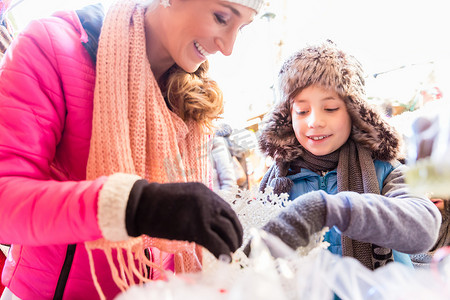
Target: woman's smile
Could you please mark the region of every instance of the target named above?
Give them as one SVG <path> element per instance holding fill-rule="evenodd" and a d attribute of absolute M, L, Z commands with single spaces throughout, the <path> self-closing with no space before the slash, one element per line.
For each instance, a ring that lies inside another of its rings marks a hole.
<path fill-rule="evenodd" d="M 205 50 L 203 46 L 199 43 L 196 41 L 194 41 L 194 45 L 196 50 L 200 56 L 204 59 L 206 59 L 207 56 L 212 54 Z"/>

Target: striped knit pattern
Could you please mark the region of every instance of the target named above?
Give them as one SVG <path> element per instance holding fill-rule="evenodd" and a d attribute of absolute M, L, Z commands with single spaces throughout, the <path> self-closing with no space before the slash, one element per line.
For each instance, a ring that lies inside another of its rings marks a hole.
<path fill-rule="evenodd" d="M 6 26 L 2 25 L 0 25 L 0 59 L 2 58 L 7 49 L 11 43 L 13 39 L 12 35 L 6 24 Z"/>
<path fill-rule="evenodd" d="M 208 184 L 207 153 L 208 138 L 194 121 L 185 122 L 174 113 L 168 109 L 151 69 L 146 53 L 144 18 L 145 9 L 139 0 L 125 0 L 116 2 L 109 10 L 103 25 L 99 43 L 94 97 L 93 126 L 87 169 L 87 179 L 93 179 L 103 175 L 110 175 L 118 172 L 138 175 L 148 181 L 161 183 L 174 182 L 199 181 Z M 161 241 L 165 252 L 174 253 L 176 271 L 191 271 L 200 269 L 199 260 L 201 261 L 200 247 L 188 245 L 184 242 L 169 243 Z M 137 242 L 114 243 L 114 248 L 121 247 L 128 250 L 130 244 L 143 246 L 158 246 L 157 239 L 152 239 L 152 245 L 146 245 L 144 237 L 139 237 Z M 100 248 L 109 253 L 110 246 L 104 240 L 87 243 L 87 250 Z"/>
<path fill-rule="evenodd" d="M 339 162 L 337 170 L 338 174 L 338 192 L 347 191 L 354 191 L 360 193 L 365 193 L 380 194 L 380 189 L 372 157 L 370 151 L 361 145 L 350 140 L 340 149 Z M 381 247 L 377 245 L 352 239 L 342 233 L 341 237 L 342 251 L 342 256 L 347 256 L 354 257 L 370 270 L 374 270 L 385 265 L 393 260 L 392 250 L 387 248 Z"/>

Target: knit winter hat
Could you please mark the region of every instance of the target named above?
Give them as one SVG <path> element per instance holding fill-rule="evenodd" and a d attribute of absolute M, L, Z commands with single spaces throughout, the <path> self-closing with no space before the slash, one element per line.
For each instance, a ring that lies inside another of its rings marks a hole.
<path fill-rule="evenodd" d="M 263 152 L 277 160 L 284 161 L 292 161 L 303 154 L 303 148 L 296 139 L 292 126 L 291 109 L 293 98 L 304 89 L 312 85 L 317 85 L 323 88 L 333 90 L 344 100 L 352 121 L 351 138 L 356 142 L 371 150 L 373 158 L 387 161 L 397 158 L 399 151 L 399 135 L 382 117 L 376 108 L 368 103 L 365 95 L 364 76 L 361 65 L 356 58 L 339 49 L 331 40 L 322 43 L 306 47 L 295 53 L 285 61 L 279 73 L 279 80 L 280 102 L 268 117 L 266 125 L 261 134 L 259 143 Z"/>
<path fill-rule="evenodd" d="M 243 5 L 253 9 L 258 13 L 260 10 L 263 4 L 264 0 L 226 0 L 226 1 L 235 3 Z"/>

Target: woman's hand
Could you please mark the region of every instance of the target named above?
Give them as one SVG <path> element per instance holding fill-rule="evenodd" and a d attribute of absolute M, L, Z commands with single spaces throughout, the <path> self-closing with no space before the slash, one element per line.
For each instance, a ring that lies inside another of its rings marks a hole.
<path fill-rule="evenodd" d="M 222 254 L 229 255 L 242 245 L 243 229 L 236 214 L 229 204 L 203 184 L 195 182 L 183 183 L 169 183 L 165 184 L 149 183 L 145 180 L 139 180 L 134 185 L 130 193 L 126 213 L 126 228 L 130 236 L 137 236 L 144 234 L 153 237 L 194 242 L 206 248 L 218 258 Z"/>

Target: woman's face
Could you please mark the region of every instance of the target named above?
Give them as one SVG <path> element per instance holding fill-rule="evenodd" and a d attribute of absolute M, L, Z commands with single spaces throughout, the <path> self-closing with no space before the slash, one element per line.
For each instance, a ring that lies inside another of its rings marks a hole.
<path fill-rule="evenodd" d="M 344 102 L 336 92 L 312 85 L 302 90 L 299 94 L 294 97 L 291 112 L 293 128 L 297 139 L 304 148 L 316 156 L 321 156 L 329 154 L 340 148 L 346 142 L 350 135 L 352 124 L 351 119 Z"/>
<path fill-rule="evenodd" d="M 213 54 L 219 51 L 226 56 L 231 55 L 237 34 L 242 27 L 250 23 L 253 19 L 256 13 L 253 9 L 237 4 L 225 1 L 217 0 L 170 0 L 171 5 L 166 8 L 158 6 L 158 14 L 162 14 L 160 19 L 161 21 L 156 31 L 162 51 L 166 51 L 168 56 L 179 66 L 187 72 L 193 72 L 197 70 L 201 63 L 205 61 L 208 55 Z"/>

